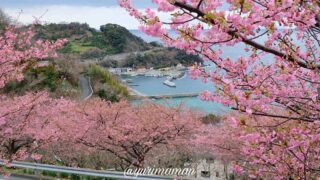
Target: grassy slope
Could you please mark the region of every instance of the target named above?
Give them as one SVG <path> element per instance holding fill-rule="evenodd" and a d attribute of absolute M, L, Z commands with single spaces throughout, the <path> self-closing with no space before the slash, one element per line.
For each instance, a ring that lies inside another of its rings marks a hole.
<path fill-rule="evenodd" d="M 1 91 L 3 93 L 15 95 L 16 94 L 23 94 L 28 91 L 35 91 L 48 90 L 52 96 L 59 97 L 63 96 L 66 97 L 71 97 L 76 98 L 79 96 L 78 81 L 78 75 L 81 72 L 81 68 L 70 58 L 67 60 L 57 60 L 54 62 L 50 62 L 48 66 L 41 67 L 35 68 L 31 65 L 25 70 L 24 74 L 25 78 L 21 81 L 13 81 L 8 83 Z"/>
<path fill-rule="evenodd" d="M 95 94 L 104 99 L 109 100 L 113 102 L 118 101 L 121 99 L 130 97 L 129 96 L 129 92 L 126 87 L 122 85 L 118 78 L 113 75 L 106 70 L 96 65 L 90 65 L 88 70 L 88 74 L 91 79 L 91 81 L 93 88 Z"/>

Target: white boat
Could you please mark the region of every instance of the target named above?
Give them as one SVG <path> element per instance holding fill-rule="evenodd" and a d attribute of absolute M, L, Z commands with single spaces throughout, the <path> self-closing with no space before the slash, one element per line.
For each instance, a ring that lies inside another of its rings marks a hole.
<path fill-rule="evenodd" d="M 131 75 L 129 76 L 133 77 L 138 75 L 138 73 L 133 72 L 129 74 Z"/>
<path fill-rule="evenodd" d="M 131 79 L 125 79 L 121 81 L 124 81 L 122 82 L 128 83 L 132 83 L 134 81 Z"/>
<path fill-rule="evenodd" d="M 170 87 L 176 87 L 175 83 L 171 81 L 167 80 L 165 80 L 164 82 L 163 80 L 163 84 L 164 84 Z"/>
<path fill-rule="evenodd" d="M 172 76 L 168 76 L 167 79 L 169 81 L 171 81 L 175 78 Z"/>

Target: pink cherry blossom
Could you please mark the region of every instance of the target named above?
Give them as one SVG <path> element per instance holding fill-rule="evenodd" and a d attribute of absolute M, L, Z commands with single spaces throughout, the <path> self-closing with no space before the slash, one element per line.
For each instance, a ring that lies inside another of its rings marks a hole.
<path fill-rule="evenodd" d="M 319 52 L 320 41 L 318 35 L 320 31 L 319 10 L 319 5 L 313 1 L 309 0 L 303 2 L 294 0 L 276 1 L 264 1 L 248 0 L 244 1 L 224 0 L 152 0 L 157 7 L 157 12 L 141 11 L 133 6 L 129 0 L 119 0 L 120 5 L 140 21 L 144 32 L 161 39 L 165 45 L 178 48 L 192 54 L 198 54 L 205 60 L 215 65 L 214 70 L 208 70 L 196 65 L 190 68 L 190 74 L 193 79 L 200 78 L 211 81 L 215 88 L 215 92 L 205 91 L 199 96 L 202 100 L 220 103 L 240 112 L 237 118 L 232 120 L 232 127 L 227 126 L 230 133 L 225 135 L 242 145 L 240 153 L 244 159 L 238 165 L 244 166 L 243 171 L 253 177 L 262 177 L 273 179 L 285 179 L 289 177 L 300 179 L 316 179 L 319 175 L 319 161 L 320 154 L 318 136 L 320 130 L 317 122 L 320 120 L 320 106 L 319 95 L 320 91 Z M 234 51 L 241 50 L 237 47 L 242 48 L 247 53 L 236 57 L 224 52 L 225 47 Z M 161 19 L 160 13 L 167 13 L 172 18 Z M 210 135 L 211 139 L 224 144 L 217 140 L 214 135 Z M 216 142 L 209 142 L 213 145 L 217 146 Z M 235 129 L 239 132 L 234 133 Z M 169 28 L 174 35 L 170 33 Z"/>
<path fill-rule="evenodd" d="M 23 78 L 23 72 L 26 67 L 33 64 L 38 61 L 43 60 L 47 58 L 56 56 L 55 50 L 61 47 L 66 41 L 65 39 L 58 40 L 54 42 L 39 40 L 32 44 L 32 39 L 34 35 L 32 28 L 27 29 L 23 31 L 17 29 L 13 26 L 9 26 L 1 33 L 0 42 L 0 88 L 4 87 L 6 83 L 10 81 L 17 80 L 21 81 Z"/>
<path fill-rule="evenodd" d="M 63 137 L 67 141 L 72 140 L 73 144 L 85 146 L 90 149 L 95 150 L 99 150 L 112 153 L 127 166 L 131 165 L 142 168 L 147 157 L 156 147 L 165 147 L 172 148 L 179 144 L 188 143 L 193 134 L 198 130 L 194 127 L 199 127 L 201 123 L 198 115 L 182 107 L 172 108 L 167 108 L 163 106 L 147 102 L 135 107 L 124 101 L 117 103 L 112 103 L 97 99 L 93 99 L 80 104 L 72 111 L 77 113 L 71 117 L 67 122 L 60 121 L 61 126 L 66 133 Z"/>

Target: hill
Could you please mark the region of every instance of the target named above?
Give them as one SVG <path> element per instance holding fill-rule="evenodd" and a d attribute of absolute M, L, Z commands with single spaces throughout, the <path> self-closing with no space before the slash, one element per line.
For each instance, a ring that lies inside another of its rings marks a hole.
<path fill-rule="evenodd" d="M 99 52 L 98 54 L 115 54 L 129 52 L 142 51 L 150 49 L 152 46 L 144 41 L 140 38 L 131 34 L 128 30 L 123 27 L 113 24 L 107 24 L 100 27 L 100 30 L 97 30 L 88 26 L 88 24 L 72 23 L 67 24 L 56 24 L 36 25 L 36 38 L 55 40 L 62 38 L 67 38 L 69 41 L 61 51 L 63 53 L 82 53 L 93 50 Z"/>
<path fill-rule="evenodd" d="M 160 49 L 155 49 L 151 51 L 149 51 L 143 54 L 131 54 L 123 63 L 118 65 L 122 67 L 143 68 L 151 68 L 151 67 L 156 69 L 174 66 L 181 64 L 188 66 L 194 64 L 196 61 L 197 63 L 202 62 L 202 60 L 199 56 L 193 55 L 188 54 L 181 50 L 173 48 L 158 48 Z"/>
<path fill-rule="evenodd" d="M 199 56 L 189 55 L 183 51 L 172 48 L 166 48 L 155 42 L 148 43 L 133 34 L 124 27 L 114 24 L 108 24 L 101 26 L 99 30 L 92 28 L 87 24 L 73 23 L 67 24 L 56 24 L 36 25 L 36 38 L 55 40 L 61 38 L 66 38 L 70 41 L 59 51 L 64 54 L 78 54 L 82 60 L 89 60 L 96 59 L 100 60 L 99 64 L 105 67 L 147 67 L 145 68 L 153 67 L 158 68 L 172 66 L 176 65 L 180 63 L 184 65 L 189 65 L 195 62 L 202 62 Z M 111 55 L 123 55 L 121 59 L 105 58 Z M 147 52 L 145 53 L 136 53 L 138 52 Z"/>

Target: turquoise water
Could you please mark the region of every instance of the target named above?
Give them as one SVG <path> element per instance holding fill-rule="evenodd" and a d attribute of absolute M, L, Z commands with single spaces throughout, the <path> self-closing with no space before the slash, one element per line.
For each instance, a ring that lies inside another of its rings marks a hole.
<path fill-rule="evenodd" d="M 187 74 L 184 78 L 174 81 L 177 87 L 173 88 L 167 86 L 162 83 L 166 78 L 149 77 L 141 76 L 129 77 L 130 80 L 133 82 L 128 84 L 134 89 L 146 95 L 165 95 L 183 93 L 199 93 L 205 90 L 214 90 L 214 85 L 211 83 L 203 83 L 200 79 L 196 80 L 191 80 Z M 201 100 L 197 97 L 187 97 L 185 98 L 172 98 L 160 100 L 152 100 L 154 101 L 168 106 L 175 106 L 181 103 L 190 108 L 208 113 L 212 113 L 220 115 L 230 110 L 227 108 L 220 104 L 212 102 L 205 102 Z M 125 79 L 127 78 L 122 78 Z"/>
<path fill-rule="evenodd" d="M 149 95 L 168 95 L 172 94 L 191 93 L 198 93 L 204 90 L 214 90 L 214 87 L 212 83 L 203 83 L 200 79 L 198 80 L 192 80 L 187 76 L 179 80 L 172 81 L 176 84 L 176 87 L 169 87 L 163 84 L 163 81 L 167 80 L 166 79 L 166 77 L 159 78 L 155 77 L 136 76 L 134 77 L 129 77 L 132 81 L 133 82 L 128 84 L 133 86 L 130 87 L 144 94 Z"/>

